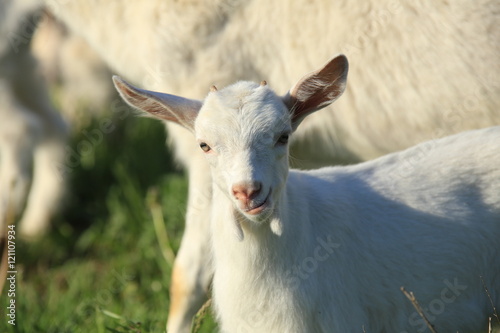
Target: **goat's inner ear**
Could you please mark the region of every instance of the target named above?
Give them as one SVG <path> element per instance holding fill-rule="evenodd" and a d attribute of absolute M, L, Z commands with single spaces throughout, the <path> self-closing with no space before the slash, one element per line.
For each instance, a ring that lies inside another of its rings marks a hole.
<path fill-rule="evenodd" d="M 189 130 L 194 131 L 194 122 L 202 106 L 202 102 L 197 100 L 189 99 L 178 96 L 140 89 L 133 86 L 117 76 L 113 76 L 114 85 L 121 96 L 129 105 L 141 111 L 145 112 L 163 120 L 171 121 L 183 126 Z"/>
<path fill-rule="evenodd" d="M 343 55 L 339 55 L 331 60 L 324 66 L 318 70 L 306 75 L 295 84 L 283 98 L 283 101 L 292 114 L 292 125 L 294 130 L 306 116 L 320 109 L 329 105 L 342 95 L 345 89 L 346 85 L 348 69 L 348 63 L 347 58 Z"/>

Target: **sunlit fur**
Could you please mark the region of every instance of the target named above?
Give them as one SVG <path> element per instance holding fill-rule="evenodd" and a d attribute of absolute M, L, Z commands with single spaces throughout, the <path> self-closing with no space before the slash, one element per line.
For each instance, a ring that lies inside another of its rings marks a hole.
<path fill-rule="evenodd" d="M 186 106 L 198 114 L 194 127 L 195 137 L 212 148 L 202 153 L 210 164 L 213 198 L 209 218 L 214 271 L 213 288 L 213 303 L 222 332 L 424 332 L 427 326 L 401 291 L 401 287 L 413 292 L 438 332 L 484 332 L 487 328 L 487 319 L 500 304 L 500 195 L 500 126 L 465 132 L 441 139 L 426 142 L 409 149 L 354 166 L 332 167 L 308 171 L 288 170 L 287 147 L 275 145 L 280 134 L 295 127 L 285 103 L 268 88 L 243 81 L 227 88 L 211 92 L 200 107 L 186 99 Z M 114 82 L 122 95 L 133 107 L 157 111 L 160 98 L 165 111 L 184 117 L 186 108 L 180 105 L 178 97 L 129 88 L 118 79 Z M 231 189 L 234 183 L 262 181 L 262 195 L 271 190 L 270 209 L 254 217 L 242 210 Z M 326 94 L 325 100 L 317 100 L 318 105 L 331 102 Z"/>
<path fill-rule="evenodd" d="M 213 144 L 214 150 L 207 154 L 214 182 L 212 229 L 215 274 L 213 284 L 213 299 L 223 332 L 363 332 L 421 332 L 426 326 L 400 291 L 401 286 L 414 292 L 422 306 L 443 306 L 430 315 L 433 325 L 441 332 L 481 332 L 486 329 L 487 317 L 494 312 L 480 279 L 488 286 L 495 306 L 500 307 L 500 294 L 496 286 L 500 285 L 500 168 L 500 127 L 473 131 L 422 144 L 411 149 L 356 166 L 326 168 L 308 172 L 291 170 L 288 178 L 282 151 L 263 138 L 274 138 L 291 124 L 276 96 L 261 92 L 265 89 L 242 83 L 225 90 L 228 96 L 209 95 L 196 121 L 196 137 Z M 273 213 L 257 223 L 253 217 L 244 214 L 231 194 L 230 184 L 242 180 L 261 180 L 266 188 L 278 189 L 272 197 Z M 334 243 L 328 258 L 311 266 L 306 278 L 292 271 L 313 255 L 322 238 Z M 454 300 L 444 304 L 445 296 Z"/>
<path fill-rule="evenodd" d="M 83 36 L 117 73 L 144 87 L 201 99 L 213 83 L 220 87 L 242 79 L 259 81 L 265 79 L 276 91 L 284 92 L 291 82 L 338 52 L 344 52 L 356 65 L 351 69 L 349 89 L 345 97 L 335 105 L 306 119 L 293 137 L 291 148 L 294 164 L 302 168 L 365 160 L 408 147 L 417 143 L 466 130 L 499 124 L 500 93 L 499 30 L 499 1 L 485 0 L 451 1 L 370 0 L 359 2 L 322 0 L 272 1 L 265 0 L 237 1 L 232 0 L 148 1 L 76 1 L 42 0 L 52 12 L 70 26 L 70 30 Z M 169 315 L 168 332 L 190 332 L 192 317 L 203 303 L 211 278 L 207 215 L 212 205 L 211 177 L 207 175 L 208 164 L 190 132 L 174 124 L 168 124 L 169 139 L 179 161 L 186 167 L 189 177 L 189 201 L 183 240 L 176 258 L 175 270 L 182 271 L 184 299 L 176 299 Z M 31 0 L 14 0 L 15 3 L 38 2 Z M 14 16 L 0 10 L 9 19 Z"/>
<path fill-rule="evenodd" d="M 197 141 L 205 142 L 213 149 L 205 154 L 211 166 L 213 180 L 217 179 L 218 188 L 228 194 L 237 206 L 237 201 L 231 194 L 231 187 L 235 184 L 251 180 L 265 184 L 255 201 L 263 201 L 270 192 L 274 202 L 279 197 L 287 176 L 288 162 L 287 158 L 288 145 L 278 144 L 279 137 L 285 133 L 291 134 L 290 114 L 280 98 L 275 95 L 267 86 L 262 86 L 247 82 L 240 82 L 219 92 L 209 94 L 205 101 L 203 111 L 197 120 L 195 130 Z M 273 164 L 273 168 L 268 167 Z"/>

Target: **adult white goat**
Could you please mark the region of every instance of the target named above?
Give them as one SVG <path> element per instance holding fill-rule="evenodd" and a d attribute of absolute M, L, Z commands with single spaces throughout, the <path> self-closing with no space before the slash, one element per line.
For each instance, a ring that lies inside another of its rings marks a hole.
<path fill-rule="evenodd" d="M 363 332 L 422 332 L 426 325 L 400 290 L 401 285 L 414 291 L 420 303 L 427 307 L 428 318 L 439 332 L 479 332 L 487 328 L 487 316 L 493 312 L 492 303 L 500 309 L 500 127 L 466 132 L 430 142 L 356 166 L 327 168 L 311 171 L 288 170 L 288 138 L 307 115 L 330 104 L 344 92 L 347 75 L 347 58 L 339 55 L 320 69 L 303 77 L 284 97 L 279 97 L 266 86 L 247 82 L 239 82 L 220 91 L 213 89 L 204 102 L 138 89 L 115 77 L 115 84 L 123 98 L 131 105 L 161 119 L 175 122 L 193 131 L 210 165 L 214 185 L 211 230 L 215 269 L 213 295 L 222 330 L 226 332 Z M 482 284 L 489 288 L 491 302 Z"/>

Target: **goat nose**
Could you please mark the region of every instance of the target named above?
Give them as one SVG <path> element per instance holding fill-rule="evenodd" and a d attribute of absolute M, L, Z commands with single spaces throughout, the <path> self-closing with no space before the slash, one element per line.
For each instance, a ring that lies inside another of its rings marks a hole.
<path fill-rule="evenodd" d="M 240 201 L 244 202 L 251 199 L 255 198 L 259 193 L 263 185 L 259 182 L 245 182 L 243 183 L 239 183 L 232 186 L 232 191 L 235 198 Z"/>

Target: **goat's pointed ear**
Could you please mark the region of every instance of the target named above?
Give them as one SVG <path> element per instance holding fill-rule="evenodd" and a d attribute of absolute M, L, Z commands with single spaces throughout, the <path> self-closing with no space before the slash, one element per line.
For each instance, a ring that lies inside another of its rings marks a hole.
<path fill-rule="evenodd" d="M 292 114 L 292 127 L 295 130 L 302 120 L 311 113 L 329 105 L 342 95 L 345 89 L 346 85 L 348 69 L 348 59 L 343 55 L 339 55 L 331 60 L 319 70 L 307 74 L 296 83 L 283 98 L 284 103 L 286 104 Z"/>
<path fill-rule="evenodd" d="M 148 113 L 155 117 L 165 120 L 177 123 L 192 131 L 194 130 L 194 122 L 202 105 L 201 101 L 189 99 L 173 95 L 150 91 L 137 88 L 128 83 L 116 75 L 113 78 L 114 85 L 121 96 L 128 104 L 137 109 Z"/>

